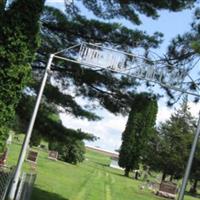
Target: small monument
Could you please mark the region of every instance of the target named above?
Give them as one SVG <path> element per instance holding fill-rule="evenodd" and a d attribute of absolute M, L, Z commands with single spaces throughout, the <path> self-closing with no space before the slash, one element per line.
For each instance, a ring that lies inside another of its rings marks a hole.
<path fill-rule="evenodd" d="M 49 151 L 48 158 L 52 160 L 56 160 L 57 161 L 58 156 L 58 152 L 56 151 Z"/>
<path fill-rule="evenodd" d="M 36 164 L 37 163 L 38 153 L 38 152 L 30 150 L 28 153 L 27 158 L 26 160 L 31 163 Z"/>
<path fill-rule="evenodd" d="M 6 142 L 9 146 L 12 142 L 12 135 L 10 134 Z"/>
<path fill-rule="evenodd" d="M 167 181 L 162 181 L 160 185 L 159 192 L 158 190 L 157 195 L 168 198 L 173 199 L 175 199 L 177 191 L 177 185 L 174 183 Z"/>
<path fill-rule="evenodd" d="M 8 154 L 8 150 L 7 149 L 1 154 L 0 155 L 0 166 L 5 166 Z"/>

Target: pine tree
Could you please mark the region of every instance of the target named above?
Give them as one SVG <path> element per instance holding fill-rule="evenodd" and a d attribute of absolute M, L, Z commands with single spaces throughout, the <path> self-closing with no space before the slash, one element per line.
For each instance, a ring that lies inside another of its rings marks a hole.
<path fill-rule="evenodd" d="M 56 52 L 72 45 L 78 42 L 84 41 L 100 43 L 120 50 L 125 50 L 130 52 L 138 48 L 147 51 L 152 48 L 157 48 L 162 40 L 162 34 L 157 32 L 152 35 L 151 36 L 142 31 L 136 30 L 132 30 L 118 23 L 110 23 L 106 22 L 106 19 L 117 18 L 125 18 L 136 24 L 140 21 L 138 12 L 154 18 L 158 17 L 158 10 L 164 9 L 168 10 L 177 11 L 187 8 L 193 5 L 194 1 L 167 1 L 163 0 L 158 2 L 148 2 L 144 1 L 140 2 L 136 1 L 126 1 L 126 3 L 115 1 L 113 3 L 120 6 L 116 7 L 111 6 L 109 1 L 102 1 L 104 6 L 100 7 L 101 3 L 97 4 L 96 2 L 90 3 L 86 1 L 82 1 L 83 5 L 87 9 L 93 12 L 98 18 L 89 20 L 82 12 L 80 5 L 77 1 L 72 1 L 75 3 L 66 5 L 66 15 L 57 9 L 47 6 L 42 17 L 41 16 L 42 28 L 41 34 L 42 36 L 42 45 L 38 52 L 37 61 L 33 64 L 33 69 L 40 69 L 44 68 L 47 61 L 47 56 L 49 53 Z M 118 76 L 114 73 L 97 70 L 96 71 L 84 68 L 76 64 L 69 63 L 55 62 L 53 68 L 57 72 L 53 75 L 60 86 L 61 84 L 63 90 L 69 90 L 69 86 L 72 85 L 76 95 L 86 98 L 93 101 L 98 101 L 101 106 L 116 114 L 121 113 L 126 115 L 130 110 L 132 98 L 132 94 L 138 83 L 133 79 Z M 105 19 L 104 21 L 100 20 L 101 18 Z M 105 9 L 107 13 L 105 16 Z"/>
<path fill-rule="evenodd" d="M 188 73 L 193 76 L 194 73 L 197 74 L 199 73 L 198 66 L 199 62 L 200 45 L 199 47 L 200 37 L 200 32 L 199 28 L 200 22 L 200 9 L 198 8 L 197 8 L 194 15 L 193 20 L 191 24 L 191 29 L 189 30 L 185 33 L 181 35 L 178 35 L 173 39 L 168 47 L 168 50 L 166 55 L 164 59 L 166 61 L 166 65 L 171 65 L 177 68 L 185 68 Z M 189 91 L 194 92 L 199 90 L 200 80 L 198 75 L 194 80 L 189 79 L 184 81 L 184 84 L 182 84 L 182 88 L 189 92 Z M 194 101 L 199 101 L 199 97 L 194 97 Z M 178 101 L 174 98 L 174 102 Z"/>
<path fill-rule="evenodd" d="M 148 94 L 144 93 L 137 95 L 136 96 L 132 104 L 132 108 L 127 122 L 125 130 L 122 135 L 122 144 L 120 148 L 119 157 L 119 166 L 125 168 L 125 176 L 129 176 L 129 172 L 134 169 L 138 169 L 141 158 L 145 152 L 148 141 L 153 132 L 156 119 L 157 109 L 157 99 L 156 101 L 155 97 L 152 97 Z"/>
<path fill-rule="evenodd" d="M 128 20 L 133 23 L 137 25 L 141 24 L 140 15 L 138 14 L 143 14 L 154 19 L 158 18 L 159 14 L 158 13 L 159 10 L 168 10 L 176 12 L 186 8 L 191 8 L 196 1 L 194 0 L 184 0 L 186 1 L 178 0 L 162 0 L 158 1 L 152 0 L 153 1 L 145 0 L 140 1 L 134 0 L 113 0 L 112 2 L 108 0 L 99 0 L 98 2 L 94 0 L 86 1 L 88 0 L 82 0 L 82 4 L 81 6 L 78 0 L 74 0 L 72 5 L 66 4 L 66 13 L 72 16 L 78 16 L 81 10 L 80 7 L 83 6 L 90 11 L 96 16 L 99 18 L 105 19 L 122 18 Z"/>
<path fill-rule="evenodd" d="M 177 179 L 182 177 L 185 169 L 189 154 L 192 140 L 194 135 L 195 125 L 195 119 L 191 115 L 189 110 L 187 98 L 185 98 L 179 109 L 175 111 L 176 112 L 171 115 L 170 119 L 165 122 L 160 124 L 156 137 L 151 142 L 149 146 L 149 150 L 146 159 L 146 164 L 150 166 L 152 170 L 159 171 L 163 172 L 163 180 L 165 179 L 166 175 L 170 175 L 172 180 L 173 178 Z M 155 159 L 152 159 L 152 155 L 153 157 Z"/>

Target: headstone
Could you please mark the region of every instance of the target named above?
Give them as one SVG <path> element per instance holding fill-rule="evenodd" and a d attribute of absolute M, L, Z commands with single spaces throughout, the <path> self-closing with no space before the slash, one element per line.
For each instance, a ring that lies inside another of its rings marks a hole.
<path fill-rule="evenodd" d="M 111 160 L 110 166 L 111 168 L 122 169 L 118 164 L 118 160 L 119 160 L 118 156 L 113 156 L 112 155 Z"/>
<path fill-rule="evenodd" d="M 4 166 L 6 162 L 8 154 L 8 153 L 7 149 L 6 149 L 3 154 L 0 155 L 0 166 Z"/>
<path fill-rule="evenodd" d="M 160 196 L 162 196 L 168 198 L 175 199 L 177 191 L 177 185 L 175 183 L 164 181 L 162 181 L 160 185 L 159 191 L 156 193 Z"/>
<path fill-rule="evenodd" d="M 38 153 L 38 152 L 30 150 L 28 153 L 27 160 L 29 162 L 36 164 L 37 163 Z"/>
<path fill-rule="evenodd" d="M 20 144 L 20 139 L 18 135 L 14 135 L 14 139 L 13 137 L 15 143 Z"/>
<path fill-rule="evenodd" d="M 148 189 L 152 191 L 157 191 L 159 188 L 160 186 L 161 185 L 155 182 L 148 182 L 147 186 L 148 184 Z"/>
<path fill-rule="evenodd" d="M 53 160 L 57 160 L 58 156 L 58 152 L 56 151 L 49 151 L 49 153 L 48 158 Z"/>
<path fill-rule="evenodd" d="M 9 146 L 12 142 L 12 135 L 10 134 L 6 142 Z"/>

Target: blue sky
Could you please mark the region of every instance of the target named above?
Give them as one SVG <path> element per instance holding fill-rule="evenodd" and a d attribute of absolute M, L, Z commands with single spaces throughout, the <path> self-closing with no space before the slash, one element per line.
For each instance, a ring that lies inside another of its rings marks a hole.
<path fill-rule="evenodd" d="M 164 41 L 161 47 L 163 53 L 168 44 L 171 39 L 178 34 L 181 34 L 190 30 L 190 24 L 192 20 L 194 9 L 193 10 L 188 9 L 183 11 L 174 13 L 175 12 L 161 11 L 159 12 L 160 16 L 157 20 L 154 20 L 145 16 L 141 16 L 141 17 L 143 24 L 139 26 L 135 26 L 131 23 L 125 20 L 119 20 L 117 19 L 113 20 L 109 20 L 113 22 L 113 21 L 121 23 L 129 28 L 135 28 L 135 27 L 141 30 L 143 30 L 150 34 L 152 34 L 156 31 L 158 31 L 164 33 Z M 64 0 L 47 0 L 45 4 L 50 5 L 56 7 L 64 11 Z M 89 18 L 91 18 L 95 16 L 91 13 L 93 12 L 89 12 L 85 9 L 83 9 L 85 14 L 86 12 L 87 12 L 87 16 Z"/>
<path fill-rule="evenodd" d="M 76 119 L 71 116 L 64 114 L 60 114 L 64 125 L 68 127 L 77 129 L 80 128 L 84 131 L 90 132 L 101 138 L 97 142 L 88 144 L 100 147 L 105 149 L 112 150 L 118 149 L 121 143 L 121 134 L 124 130 L 127 119 L 126 117 L 119 116 L 115 116 L 103 109 L 102 110 L 98 110 L 98 114 L 104 118 L 100 121 L 96 122 L 89 122 L 86 120 L 80 120 Z M 143 23 L 141 26 L 137 26 L 138 29 L 143 30 L 152 35 L 156 30 L 157 31 L 164 33 L 164 41 L 160 48 L 155 51 L 159 54 L 163 54 L 165 51 L 171 39 L 178 34 L 182 34 L 190 30 L 190 24 L 192 20 L 194 9 L 192 10 L 186 10 L 181 12 L 175 13 L 164 11 L 160 11 L 160 18 L 157 20 L 153 20 L 144 16 L 142 18 Z M 165 99 L 159 100 L 159 111 L 157 117 L 157 123 L 165 120 L 169 117 L 173 110 L 165 106 Z M 64 11 L 64 0 L 49 0 L 45 3 L 54 6 Z M 199 110 L 199 106 L 191 102 L 190 104 L 192 113 L 197 116 Z M 135 26 L 125 20 L 111 20 L 121 23 L 129 28 L 135 28 Z M 90 11 L 87 15 L 88 18 L 94 17 Z M 83 11 L 86 13 L 86 10 Z"/>

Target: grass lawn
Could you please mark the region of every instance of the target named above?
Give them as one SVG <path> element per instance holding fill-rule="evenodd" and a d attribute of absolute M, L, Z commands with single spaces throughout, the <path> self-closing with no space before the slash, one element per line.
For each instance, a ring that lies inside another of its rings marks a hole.
<path fill-rule="evenodd" d="M 33 191 L 32 196 L 32 200 L 156 200 L 163 199 L 156 196 L 148 190 L 140 190 L 141 181 L 136 181 L 130 178 L 126 178 L 122 176 L 122 171 L 108 168 L 109 158 L 101 154 L 92 151 L 88 151 L 86 155 L 86 160 L 82 163 L 76 166 L 59 161 L 53 161 L 49 160 L 46 152 L 39 151 L 39 157 L 37 166 L 36 170 L 37 176 L 36 182 Z M 12 165 L 16 164 L 16 159 L 18 156 L 20 146 L 16 144 L 12 144 L 9 151 L 8 164 Z M 25 171 L 29 171 L 30 167 L 28 163 L 25 163 L 24 168 Z M 196 200 L 198 199 L 186 195 L 185 200 Z"/>

